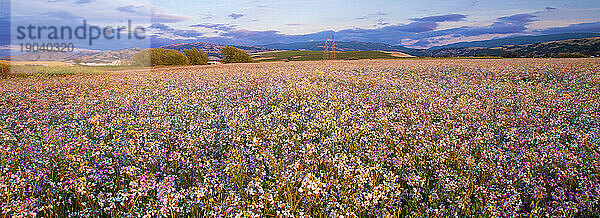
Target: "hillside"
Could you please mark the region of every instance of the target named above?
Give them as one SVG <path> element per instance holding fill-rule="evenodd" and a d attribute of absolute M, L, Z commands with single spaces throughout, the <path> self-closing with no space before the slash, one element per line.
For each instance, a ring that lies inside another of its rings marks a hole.
<path fill-rule="evenodd" d="M 560 41 L 572 39 L 580 39 L 587 38 L 600 37 L 600 33 L 567 33 L 563 34 L 553 34 L 549 35 L 529 36 L 508 37 L 504 38 L 488 40 L 467 42 L 462 42 L 445 45 L 441 46 L 436 46 L 429 49 L 432 50 L 436 50 L 446 48 L 459 48 L 476 47 L 491 48 L 504 46 L 511 45 L 523 45 L 539 43 L 555 41 Z"/>
<path fill-rule="evenodd" d="M 363 54 L 355 53 L 348 56 L 344 53 L 340 53 L 340 59 L 389 58 L 390 54 L 385 52 L 394 52 L 394 56 L 446 57 L 451 56 L 455 57 L 484 56 L 500 56 L 506 52 L 517 52 L 523 56 L 534 57 L 551 57 L 563 53 L 578 53 L 588 55 L 600 55 L 600 37 L 543 42 L 521 45 L 504 45 L 492 47 L 450 47 L 434 49 L 414 49 L 401 46 L 396 46 L 383 43 L 359 42 L 355 41 L 347 42 L 336 42 L 336 51 L 342 52 L 363 51 L 372 51 L 376 53 Z M 102 52 L 86 51 L 69 53 L 49 52 L 34 52 L 3 58 L 4 60 L 23 61 L 67 61 L 77 58 L 87 62 L 99 62 L 108 63 L 118 60 L 130 59 L 133 54 L 142 50 L 142 48 L 129 48 L 113 51 Z M 324 49 L 324 42 L 304 42 L 284 44 L 272 44 L 260 46 L 234 46 L 249 53 L 260 54 L 254 57 L 265 58 L 263 53 L 283 50 L 294 51 L 316 51 L 316 53 L 300 59 L 313 59 L 317 56 L 321 56 Z M 159 48 L 178 50 L 193 48 L 205 51 L 212 57 L 221 57 L 220 51 L 225 45 L 214 44 L 205 42 L 197 42 L 195 43 L 182 43 L 164 46 Z M 489 45 L 507 42 L 499 39 L 479 42 Z M 557 34 L 552 37 L 564 37 L 585 36 L 585 34 Z M 522 42 L 536 40 L 529 37 L 513 37 L 520 39 L 512 42 Z M 283 52 L 283 56 L 274 58 L 278 60 L 288 59 L 296 56 L 285 56 Z M 538 41 L 552 38 L 548 35 L 539 37 Z"/>
<path fill-rule="evenodd" d="M 515 51 L 524 54 L 530 54 L 536 56 L 550 56 L 554 54 L 569 53 L 596 54 L 599 50 L 595 47 L 596 43 L 593 37 L 600 37 L 599 33 L 570 33 L 566 34 L 559 34 L 535 36 L 525 36 L 481 41 L 457 43 L 428 49 L 416 49 L 382 43 L 360 42 L 355 41 L 347 42 L 336 42 L 336 50 L 343 51 L 389 51 L 400 52 L 415 56 L 499 56 L 508 51 Z M 280 50 L 288 50 L 297 51 L 301 50 L 320 51 L 324 51 L 324 41 L 312 41 L 314 42 L 281 43 L 262 45 L 263 47 Z M 575 41 L 572 40 L 583 40 L 587 42 Z M 557 42 L 562 41 L 562 43 Z"/>
<path fill-rule="evenodd" d="M 2 58 L 6 60 L 21 61 L 68 61 L 77 58 L 87 62 L 94 62 L 109 63 L 118 60 L 125 60 L 131 58 L 133 54 L 144 49 L 140 48 L 129 48 L 127 49 L 122 49 L 113 51 L 99 52 L 90 51 L 76 52 L 31 52 L 20 55 L 13 56 Z M 199 42 L 195 43 L 181 43 L 159 47 L 159 48 L 176 50 L 180 51 L 184 49 L 196 48 L 205 52 L 214 57 L 221 57 L 220 51 L 225 45 L 214 44 L 205 42 Z M 273 49 L 251 46 L 233 46 L 243 50 L 249 53 L 254 53 L 270 51 L 275 51 Z"/>
<path fill-rule="evenodd" d="M 260 53 L 252 56 L 256 61 L 302 61 L 319 60 L 323 60 L 323 51 L 279 51 L 277 52 L 270 52 Z M 398 52 L 372 51 L 340 51 L 336 53 L 335 60 L 348 60 L 371 59 L 393 59 L 415 57 Z M 332 55 L 328 58 L 332 59 Z"/>
<path fill-rule="evenodd" d="M 29 52 L 21 55 L 9 56 L 2 58 L 3 60 L 22 61 L 63 61 L 70 60 L 76 58 L 93 54 L 96 54 L 96 52 L 87 51 L 77 52 L 52 52 L 41 51 L 37 52 Z"/>
<path fill-rule="evenodd" d="M 210 56 L 217 57 L 222 57 L 220 52 L 221 48 L 227 46 L 227 45 L 214 44 L 206 42 L 197 42 L 195 43 L 180 43 L 166 46 L 162 46 L 159 48 L 176 50 L 180 51 L 184 49 L 196 48 L 205 52 Z M 251 46 L 233 46 L 245 51 L 249 53 L 254 53 L 270 51 L 275 51 L 275 49 L 261 47 Z"/>
<path fill-rule="evenodd" d="M 20 55 L 11 56 L 2 58 L 6 60 L 19 61 L 68 61 L 74 59 L 80 59 L 87 62 L 98 62 L 109 63 L 118 60 L 130 59 L 132 55 L 142 50 L 141 48 L 129 48 L 119 50 L 103 52 L 90 51 L 72 52 L 48 52 L 42 51 L 34 52 L 30 52 Z"/>
<path fill-rule="evenodd" d="M 144 49 L 140 48 L 134 47 L 135 48 L 124 49 L 113 51 L 101 52 L 85 55 L 79 55 L 77 58 L 87 62 L 98 62 L 107 63 L 112 62 L 118 60 L 122 60 L 129 59 L 136 53 Z"/>
<path fill-rule="evenodd" d="M 499 56 L 506 52 L 517 52 L 523 56 L 534 57 L 551 57 L 563 53 L 577 53 L 589 55 L 600 55 L 600 37 L 594 37 L 596 38 L 576 39 L 547 42 L 524 45 L 510 45 L 491 48 L 479 48 L 475 47 L 467 48 L 444 48 L 430 51 L 429 56 Z"/>
<path fill-rule="evenodd" d="M 383 43 L 364 42 L 352 41 L 349 42 L 341 41 L 336 43 L 336 51 L 381 51 L 400 52 L 415 56 L 423 56 L 427 54 L 427 50 L 423 49 L 415 49 L 409 48 L 402 46 L 396 46 Z M 325 45 L 324 41 L 314 41 L 310 42 L 284 43 L 279 43 L 264 45 L 262 47 L 274 49 L 279 50 L 300 50 L 319 51 L 323 51 Z"/>

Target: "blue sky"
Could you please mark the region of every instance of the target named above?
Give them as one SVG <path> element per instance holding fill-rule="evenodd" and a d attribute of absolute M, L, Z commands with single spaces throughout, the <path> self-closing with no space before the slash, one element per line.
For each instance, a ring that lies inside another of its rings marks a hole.
<path fill-rule="evenodd" d="M 335 35 L 336 40 L 378 42 L 417 48 L 422 48 L 458 42 L 488 39 L 519 35 L 533 35 L 572 32 L 600 32 L 600 1 L 596 0 L 514 0 L 492 1 L 464 0 L 453 1 L 445 0 L 409 0 L 298 0 L 294 1 L 254 0 L 235 1 L 231 0 L 204 1 L 190 0 L 30 0 L 13 0 L 11 4 L 11 25 L 31 23 L 61 25 L 76 25 L 84 19 L 96 25 L 120 25 L 126 20 L 133 20 L 135 24 L 147 27 L 154 45 L 201 41 L 224 44 L 253 45 L 319 40 Z M 118 47 L 141 46 L 149 44 L 149 40 L 142 42 L 97 42 L 96 49 L 114 49 Z"/>
<path fill-rule="evenodd" d="M 367 1 L 349 0 L 322 1 L 314 0 L 286 1 L 258 0 L 236 1 L 217 1 L 209 3 L 189 0 L 179 1 L 155 0 L 152 4 L 167 13 L 188 16 L 189 20 L 164 25 L 177 29 L 185 29 L 203 32 L 202 40 L 238 44 L 266 44 L 272 42 L 287 42 L 313 40 L 320 40 L 334 33 L 339 40 L 351 40 L 381 42 L 423 48 L 456 42 L 486 39 L 517 35 L 533 35 L 557 32 L 600 32 L 600 1 L 594 0 L 577 1 L 555 0 L 544 0 L 522 1 L 513 0 L 493 1 L 461 0 L 457 1 L 439 0 L 406 1 L 402 0 L 371 0 Z"/>

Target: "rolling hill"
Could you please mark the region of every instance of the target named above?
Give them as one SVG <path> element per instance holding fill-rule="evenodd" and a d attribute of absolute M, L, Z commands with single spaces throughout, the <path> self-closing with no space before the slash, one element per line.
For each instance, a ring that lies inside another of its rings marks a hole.
<path fill-rule="evenodd" d="M 253 58 L 258 61 L 304 61 L 319 60 L 323 60 L 323 51 L 277 51 L 275 52 L 266 52 L 260 53 L 253 55 Z M 336 53 L 335 60 L 348 60 L 371 59 L 390 59 L 409 58 L 415 56 L 408 55 L 398 52 L 376 51 L 340 51 Z M 330 54 L 330 59 L 334 58 Z"/>
<path fill-rule="evenodd" d="M 29 52 L 24 54 L 6 57 L 1 59 L 7 60 L 18 61 L 68 61 L 74 59 L 80 59 L 87 62 L 94 62 L 109 63 L 118 60 L 130 59 L 132 55 L 142 50 L 141 48 L 133 48 L 123 49 L 119 50 L 103 52 L 91 51 L 69 52 L 45 52 L 47 51 Z"/>
<path fill-rule="evenodd" d="M 96 52 L 87 51 L 77 52 L 52 52 L 40 51 L 38 52 L 29 52 L 21 55 L 9 56 L 2 58 L 3 60 L 22 61 L 61 61 L 70 60 L 74 58 L 78 58 L 84 56 L 95 54 Z"/>
<path fill-rule="evenodd" d="M 551 57 L 556 56 L 562 53 L 576 53 L 590 55 L 600 55 L 600 37 L 594 37 L 596 38 L 574 39 L 539 43 L 524 45 L 509 45 L 491 48 L 472 47 L 466 48 L 445 48 L 429 51 L 431 52 L 429 56 L 499 56 L 506 52 L 517 52 L 523 56 L 534 57 Z"/>
<path fill-rule="evenodd" d="M 131 58 L 135 53 L 144 49 L 133 47 L 135 48 L 122 49 L 113 51 L 99 52 L 92 51 L 72 52 L 31 52 L 20 55 L 6 57 L 1 59 L 7 60 L 20 61 L 68 61 L 76 58 L 88 62 L 92 62 L 109 63 L 118 60 L 123 60 Z M 196 48 L 205 52 L 214 57 L 221 57 L 220 50 L 224 45 L 215 44 L 204 42 L 198 42 L 196 43 L 179 43 L 160 47 L 159 48 L 176 50 L 180 51 L 184 49 Z M 250 46 L 234 46 L 247 52 L 252 53 L 271 51 L 276 51 L 273 49 Z"/>
<path fill-rule="evenodd" d="M 467 42 L 462 42 L 445 45 L 441 46 L 436 46 L 429 49 L 432 50 L 437 50 L 447 48 L 459 48 L 478 47 L 489 48 L 505 46 L 510 45 L 523 45 L 539 43 L 555 41 L 560 41 L 572 39 L 580 39 L 587 38 L 600 37 L 600 33 L 567 33 L 563 34 L 553 34 L 549 35 L 529 36 L 508 37 L 504 38 L 488 40 Z"/>
<path fill-rule="evenodd" d="M 361 42 L 354 41 L 348 42 L 336 42 L 336 50 L 343 51 L 389 51 L 400 52 L 415 56 L 430 56 L 434 57 L 443 56 L 499 56 L 506 52 L 511 51 L 522 53 L 523 55 L 548 56 L 564 53 L 596 54 L 599 50 L 595 47 L 595 37 L 600 37 L 600 33 L 569 33 L 565 34 L 558 34 L 534 36 L 529 36 L 511 37 L 499 39 L 480 41 L 455 43 L 443 46 L 433 47 L 429 49 L 415 49 L 397 45 L 391 45 L 383 43 Z M 319 51 L 324 51 L 324 41 L 312 41 L 314 42 L 281 43 L 262 45 L 263 47 L 282 50 L 302 51 L 300 50 Z M 585 42 L 575 40 L 584 40 Z M 557 42 L 562 41 L 562 43 Z"/>
<path fill-rule="evenodd" d="M 545 41 L 555 38 L 581 37 L 600 34 L 586 33 L 584 34 L 557 34 L 553 35 L 518 37 L 472 42 L 457 43 L 442 47 L 427 49 L 415 49 L 382 43 L 362 42 L 355 41 L 347 42 L 336 42 L 336 51 L 343 52 L 338 56 L 342 59 L 387 58 L 394 58 L 411 56 L 426 57 L 458 57 L 481 56 L 499 56 L 507 52 L 516 52 L 523 56 L 534 57 L 552 57 L 562 53 L 576 53 L 588 55 L 600 55 L 600 37 L 582 38 L 553 41 Z M 263 59 L 287 60 L 296 59 L 305 59 L 312 60 L 321 55 L 325 45 L 323 41 L 313 41 L 284 44 L 280 43 L 260 46 L 234 46 L 252 54 L 260 54 L 254 56 Z M 46 52 L 34 52 L 3 58 L 4 60 L 23 61 L 67 61 L 77 58 L 87 62 L 97 62 L 108 63 L 118 60 L 130 59 L 133 54 L 142 50 L 142 48 L 130 48 L 104 52 L 86 51 L 70 53 Z M 184 49 L 195 48 L 206 52 L 213 57 L 221 57 L 220 51 L 225 45 L 214 44 L 205 42 L 197 42 L 195 43 L 180 43 L 159 47 L 165 49 L 171 49 L 180 51 Z M 315 53 L 296 55 L 292 52 L 283 53 L 273 56 L 272 52 L 270 57 L 264 56 L 270 52 L 283 50 L 290 51 L 315 51 Z M 371 53 L 361 53 L 356 51 L 371 51 Z M 469 47 L 453 47 L 455 46 L 471 46 Z M 530 42 L 536 43 L 523 44 Z"/>
<path fill-rule="evenodd" d="M 415 49 L 409 48 L 402 46 L 398 46 L 381 43 L 365 42 L 351 41 L 347 42 L 341 41 L 336 43 L 336 51 L 379 51 L 400 52 L 415 56 L 423 56 L 429 53 L 424 49 Z M 325 45 L 324 41 L 314 41 L 310 42 L 306 42 L 288 43 L 289 44 L 281 43 L 271 44 L 265 45 L 261 45 L 261 47 L 269 48 L 279 50 L 290 50 L 295 51 L 299 50 L 318 51 L 323 51 Z"/>
<path fill-rule="evenodd" d="M 210 56 L 217 57 L 222 57 L 220 52 L 221 48 L 227 46 L 227 45 L 214 44 L 206 42 L 197 42 L 195 43 L 181 43 L 163 46 L 159 47 L 165 49 L 169 49 L 181 51 L 181 50 L 186 49 L 196 48 L 205 52 Z M 233 46 L 245 51 L 249 53 L 254 53 L 270 51 L 275 51 L 276 49 L 267 48 L 263 47 L 249 46 Z"/>

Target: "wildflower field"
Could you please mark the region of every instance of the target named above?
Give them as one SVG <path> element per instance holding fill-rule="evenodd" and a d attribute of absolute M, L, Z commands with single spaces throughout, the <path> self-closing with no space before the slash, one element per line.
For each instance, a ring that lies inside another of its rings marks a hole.
<path fill-rule="evenodd" d="M 579 216 L 600 216 L 600 206 L 600 59 L 504 59 L 500 60 L 407 60 L 264 63 L 74 75 L 59 77 L 13 77 L 0 80 L 0 198 L 1 216 L 86 217 L 110 216 L 141 217 L 223 216 L 262 217 L 361 217 L 450 216 L 454 217 Z"/>

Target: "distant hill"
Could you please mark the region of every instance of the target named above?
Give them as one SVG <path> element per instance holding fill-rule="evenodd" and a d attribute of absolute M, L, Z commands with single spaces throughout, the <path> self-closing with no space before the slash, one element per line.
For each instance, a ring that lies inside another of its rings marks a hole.
<path fill-rule="evenodd" d="M 336 49 L 340 51 L 373 51 L 377 50 L 382 51 L 395 51 L 399 48 L 395 48 L 394 46 L 383 43 L 376 43 L 364 42 L 353 41 L 349 42 L 336 42 Z M 285 44 L 286 43 L 278 43 L 266 45 L 263 45 L 263 47 L 275 49 L 280 50 L 301 50 L 320 51 L 324 51 L 324 41 L 314 41 L 310 42 L 301 42 Z"/>
<path fill-rule="evenodd" d="M 135 47 L 134 48 L 122 49 L 113 51 L 101 52 L 94 53 L 85 55 L 80 55 L 76 57 L 87 62 L 96 62 L 109 63 L 118 60 L 122 60 L 129 59 L 136 53 L 144 49 L 136 47 Z"/>
<path fill-rule="evenodd" d="M 590 55 L 600 55 L 600 37 L 594 37 L 596 38 L 574 39 L 539 43 L 524 45 L 509 45 L 491 48 L 472 47 L 468 48 L 444 48 L 435 50 L 431 50 L 429 56 L 499 56 L 506 52 L 517 52 L 523 56 L 534 57 L 551 57 L 563 53 L 576 53 Z"/>
<path fill-rule="evenodd" d="M 252 56 L 256 61 L 302 61 L 319 60 L 323 60 L 324 56 L 323 51 L 277 51 L 275 52 L 268 52 L 258 53 Z M 400 52 L 384 51 L 337 51 L 335 57 L 336 60 L 348 60 L 371 59 L 392 59 L 409 58 L 415 56 L 408 55 Z M 328 59 L 333 59 L 333 56 L 330 52 Z"/>
<path fill-rule="evenodd" d="M 21 61 L 68 61 L 74 59 L 80 59 L 86 62 L 98 62 L 109 63 L 118 60 L 130 59 L 132 55 L 142 50 L 141 48 L 129 48 L 119 50 L 103 52 L 93 51 L 69 52 L 45 52 L 47 51 L 30 52 L 20 55 L 11 56 L 3 58 L 4 60 Z"/>
<path fill-rule="evenodd" d="M 124 60 L 129 59 L 137 52 L 144 50 L 141 48 L 137 48 L 122 49 L 113 51 L 99 52 L 90 51 L 76 52 L 31 52 L 20 55 L 12 56 L 3 58 L 4 60 L 23 61 L 68 61 L 76 58 L 88 62 L 110 63 L 116 60 Z M 226 45 L 215 44 L 204 42 L 198 42 L 194 43 L 179 43 L 160 47 L 159 48 L 176 50 L 180 51 L 184 49 L 195 48 L 202 50 L 211 56 L 216 57 L 221 57 L 220 49 Z M 273 49 L 251 46 L 233 46 L 250 53 L 264 52 L 269 51 L 275 51 Z"/>
<path fill-rule="evenodd" d="M 402 46 L 396 46 L 383 43 L 362 42 L 354 41 L 345 42 L 341 41 L 336 43 L 336 51 L 381 51 L 400 52 L 415 56 L 422 56 L 427 54 L 427 50 L 423 49 L 415 49 L 409 48 Z M 311 42 L 283 43 L 277 43 L 273 44 L 263 45 L 261 46 L 264 47 L 279 50 L 298 50 L 319 51 L 323 51 L 325 46 L 325 41 L 313 41 Z"/>
<path fill-rule="evenodd" d="M 29 52 L 21 55 L 9 56 L 2 58 L 3 60 L 22 61 L 62 61 L 69 60 L 75 58 L 92 54 L 96 53 L 90 51 L 76 52 L 52 52 L 40 51 L 38 52 Z"/>
<path fill-rule="evenodd" d="M 545 57 L 556 55 L 563 53 L 578 53 L 591 55 L 600 52 L 599 44 L 600 38 L 596 37 L 588 38 L 582 38 L 552 41 L 551 39 L 561 39 L 575 37 L 583 37 L 592 35 L 596 35 L 600 36 L 600 34 L 586 33 L 581 34 L 577 33 L 571 34 L 559 34 L 539 36 L 516 37 L 494 40 L 488 40 L 490 46 L 494 43 L 498 43 L 492 47 L 487 47 L 483 46 L 477 47 L 449 47 L 445 48 L 417 49 L 408 48 L 403 46 L 396 46 L 383 43 L 359 42 L 355 41 L 347 42 L 336 42 L 336 50 L 341 51 L 385 51 L 400 52 L 415 56 L 431 56 L 435 57 L 446 56 L 460 56 L 464 57 L 473 56 L 500 56 L 506 52 L 518 52 L 524 56 Z M 299 51 L 303 50 L 314 51 L 324 51 L 324 41 L 314 41 L 312 42 L 302 42 L 285 44 L 281 43 L 265 45 L 263 47 L 281 50 Z M 496 45 L 504 43 L 519 43 L 519 45 Z"/>
<path fill-rule="evenodd" d="M 462 42 L 439 46 L 433 47 L 429 50 L 436 50 L 446 48 L 458 48 L 479 47 L 488 48 L 499 47 L 509 45 L 524 45 L 531 44 L 554 41 L 559 41 L 573 39 L 580 39 L 587 38 L 600 37 L 600 33 L 567 33 L 563 34 L 554 34 L 548 35 L 530 36 L 526 36 L 510 37 L 497 39 L 478 41 L 466 42 Z"/>
<path fill-rule="evenodd" d="M 372 51 L 393 52 L 396 56 L 403 55 L 430 57 L 457 56 L 461 57 L 478 56 L 500 56 L 506 52 L 517 52 L 523 56 L 536 57 L 551 57 L 563 53 L 578 53 L 588 55 L 600 55 L 600 34 L 590 33 L 559 34 L 538 36 L 515 37 L 475 42 L 456 43 L 451 45 L 428 49 L 413 49 L 402 46 L 380 43 L 349 41 L 351 42 L 336 42 L 336 51 Z M 77 58 L 87 62 L 99 62 L 108 63 L 117 60 L 129 59 L 134 54 L 143 48 L 129 48 L 119 50 L 103 52 L 87 51 L 69 53 L 51 52 L 34 52 L 2 58 L 3 60 L 24 61 L 66 61 Z M 324 51 L 324 41 L 314 41 L 312 42 L 302 42 L 285 44 L 281 43 L 258 46 L 233 46 L 250 53 L 256 54 L 283 50 L 296 51 Z M 197 42 L 195 43 L 180 43 L 159 47 L 166 49 L 171 49 L 180 51 L 184 49 L 195 48 L 205 51 L 212 57 L 221 57 L 220 51 L 225 45 L 214 44 L 205 42 Z M 574 39 L 547 41 L 551 39 L 560 39 L 572 37 L 583 37 L 597 34 L 598 37 L 580 38 Z M 452 47 L 455 45 L 467 45 L 470 47 Z M 367 55 L 383 56 L 387 54 L 373 54 Z M 359 54 L 361 58 L 366 55 Z"/>
<path fill-rule="evenodd" d="M 210 56 L 217 57 L 222 57 L 220 52 L 221 48 L 227 46 L 227 45 L 214 44 L 206 42 L 197 42 L 195 43 L 181 43 L 163 46 L 159 47 L 165 49 L 169 49 L 181 51 L 181 50 L 186 49 L 196 48 L 205 52 Z M 253 46 L 233 46 L 245 51 L 249 53 L 254 53 L 270 51 L 275 51 L 275 49 Z"/>

